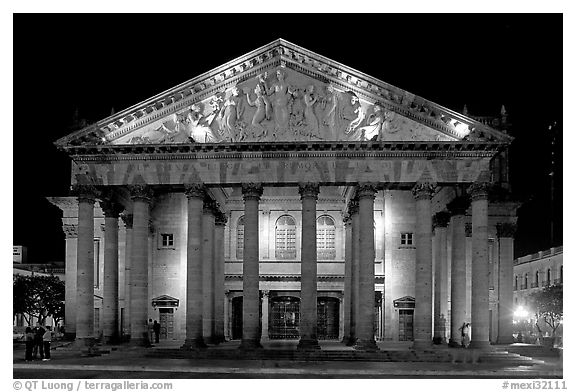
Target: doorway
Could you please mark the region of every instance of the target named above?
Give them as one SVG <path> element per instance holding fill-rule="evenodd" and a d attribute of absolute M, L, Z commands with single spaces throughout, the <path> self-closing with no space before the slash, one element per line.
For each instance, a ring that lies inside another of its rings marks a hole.
<path fill-rule="evenodd" d="M 242 331 L 243 309 L 243 298 L 244 297 L 241 296 L 232 298 L 232 339 L 235 340 L 242 339 Z"/>
<path fill-rule="evenodd" d="M 300 314 L 300 299 L 296 297 L 284 296 L 271 298 L 271 325 L 269 329 L 269 335 L 270 339 L 298 339 L 300 336 L 299 330 Z"/>
<path fill-rule="evenodd" d="M 319 297 L 317 304 L 317 338 L 320 340 L 333 340 L 339 338 L 339 316 L 340 306 L 338 298 L 324 297 Z"/>
<path fill-rule="evenodd" d="M 160 337 L 160 339 L 167 340 L 174 339 L 174 308 L 159 308 Z"/>
<path fill-rule="evenodd" d="M 413 325 L 414 309 L 399 309 L 399 341 L 411 341 L 414 339 L 413 334 Z"/>

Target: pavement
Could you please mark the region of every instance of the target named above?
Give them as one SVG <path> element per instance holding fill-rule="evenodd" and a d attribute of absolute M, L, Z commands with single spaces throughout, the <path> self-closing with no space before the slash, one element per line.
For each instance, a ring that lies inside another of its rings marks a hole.
<path fill-rule="evenodd" d="M 56 344 L 51 361 L 24 362 L 24 347 L 15 345 L 13 355 L 13 378 L 18 379 L 63 378 L 102 378 L 106 379 L 127 378 L 149 379 L 196 378 L 397 378 L 531 378 L 563 378 L 563 364 L 560 358 L 541 358 L 532 366 L 505 366 L 493 363 L 399 362 L 321 361 L 252 360 L 202 359 L 178 358 L 150 358 L 145 356 L 151 348 L 132 347 L 124 345 L 101 347 L 111 353 L 95 357 L 82 356 L 78 350 L 70 346 Z M 281 342 L 273 341 L 264 343 L 264 349 L 268 348 L 294 350 L 298 341 Z M 409 350 L 409 343 L 383 342 L 378 344 L 381 350 Z M 352 349 L 337 342 L 321 342 L 322 350 L 337 350 Z M 153 349 L 176 348 L 180 346 L 182 342 L 173 341 L 160 343 Z M 208 349 L 216 350 L 235 349 L 239 342 L 228 342 Z"/>

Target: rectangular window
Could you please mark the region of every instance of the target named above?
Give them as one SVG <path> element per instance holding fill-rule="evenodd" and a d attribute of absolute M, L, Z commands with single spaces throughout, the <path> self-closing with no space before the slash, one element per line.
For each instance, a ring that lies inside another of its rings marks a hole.
<path fill-rule="evenodd" d="M 166 248 L 170 248 L 174 247 L 174 235 L 169 233 L 165 233 L 161 234 L 161 247 Z"/>
<path fill-rule="evenodd" d="M 409 245 L 413 245 L 413 233 L 403 232 L 405 233 L 401 233 L 401 245 L 405 245 L 405 246 Z"/>

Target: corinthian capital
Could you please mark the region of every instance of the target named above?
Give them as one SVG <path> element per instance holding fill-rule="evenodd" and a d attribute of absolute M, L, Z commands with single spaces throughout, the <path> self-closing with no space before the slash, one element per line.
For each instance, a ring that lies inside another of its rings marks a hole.
<path fill-rule="evenodd" d="M 488 199 L 489 192 L 491 184 L 487 182 L 475 182 L 469 187 L 467 191 L 473 201 L 480 200 Z"/>
<path fill-rule="evenodd" d="M 228 220 L 226 214 L 218 210 L 216 214 L 215 215 L 215 224 L 218 226 L 225 226 Z"/>
<path fill-rule="evenodd" d="M 79 184 L 75 184 L 71 186 L 71 193 L 77 197 L 79 202 L 84 202 L 95 203 L 96 198 L 99 194 L 97 188 L 92 185 Z"/>
<path fill-rule="evenodd" d="M 135 184 L 137 185 L 132 185 L 128 186 L 132 200 L 137 201 L 137 200 L 142 201 L 150 201 L 153 195 L 153 191 L 152 190 L 149 186 L 141 184 Z"/>
<path fill-rule="evenodd" d="M 261 197 L 263 193 L 263 188 L 261 184 L 259 183 L 244 183 L 246 184 L 242 184 L 242 191 L 244 199 L 244 200 L 253 199 L 259 200 Z"/>
<path fill-rule="evenodd" d="M 426 182 L 421 182 L 416 184 L 412 190 L 413 195 L 416 200 L 428 199 L 428 200 L 432 198 L 435 193 L 436 187 L 436 183 Z"/>
<path fill-rule="evenodd" d="M 133 225 L 133 214 L 129 214 L 123 213 L 125 214 L 121 214 L 120 217 L 123 221 L 127 229 L 132 229 Z"/>
<path fill-rule="evenodd" d="M 69 239 L 72 238 L 77 238 L 78 235 L 77 230 L 77 225 L 75 224 L 63 224 L 63 231 L 65 235 L 65 238 Z"/>
<path fill-rule="evenodd" d="M 349 201 L 348 208 L 348 214 L 351 216 L 358 213 L 359 211 L 359 204 L 358 199 L 354 198 Z"/>
<path fill-rule="evenodd" d="M 468 237 L 472 237 L 472 223 L 470 222 L 466 222 L 465 225 L 465 236 Z"/>
<path fill-rule="evenodd" d="M 517 227 L 516 223 L 511 223 L 505 222 L 503 223 L 498 223 L 496 226 L 497 232 L 497 236 L 500 238 L 513 238 L 515 234 Z"/>
<path fill-rule="evenodd" d="M 185 193 L 188 199 L 189 198 L 199 198 L 204 199 L 206 193 L 206 189 L 204 185 L 199 183 L 188 183 L 190 184 L 185 184 Z"/>
<path fill-rule="evenodd" d="M 439 227 L 444 228 L 448 226 L 451 216 L 451 214 L 447 211 L 443 211 L 436 213 L 433 217 L 433 223 L 432 221 L 433 228 Z"/>
<path fill-rule="evenodd" d="M 299 193 L 302 199 L 303 198 L 313 198 L 317 200 L 319 192 L 319 185 L 316 183 L 301 183 L 303 184 L 299 184 Z"/>
<path fill-rule="evenodd" d="M 104 213 L 106 217 L 118 218 L 120 213 L 124 210 L 124 209 L 123 205 L 114 200 L 110 199 L 104 199 L 99 202 L 100 206 Z"/>
<path fill-rule="evenodd" d="M 456 197 L 451 201 L 447 204 L 447 208 L 453 216 L 454 215 L 465 215 L 466 212 L 470 205 L 470 200 L 468 196 L 466 195 L 462 195 L 464 196 L 458 196 Z"/>
<path fill-rule="evenodd" d="M 377 184 L 373 183 L 359 183 L 357 187 L 356 186 L 357 193 L 356 193 L 358 198 L 360 199 L 365 198 L 370 198 L 374 199 L 377 191 Z"/>

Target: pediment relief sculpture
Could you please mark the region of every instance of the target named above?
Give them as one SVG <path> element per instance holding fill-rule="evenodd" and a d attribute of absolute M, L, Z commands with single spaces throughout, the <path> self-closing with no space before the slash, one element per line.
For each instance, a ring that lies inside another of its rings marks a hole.
<path fill-rule="evenodd" d="M 280 66 L 272 73 L 265 72 L 194 104 L 168 117 L 140 129 L 115 142 L 119 144 L 134 144 L 246 142 L 301 141 L 424 140 L 455 140 L 414 121 L 386 109 L 380 104 L 360 100 L 354 92 L 341 90 L 328 83 L 322 82 Z"/>

